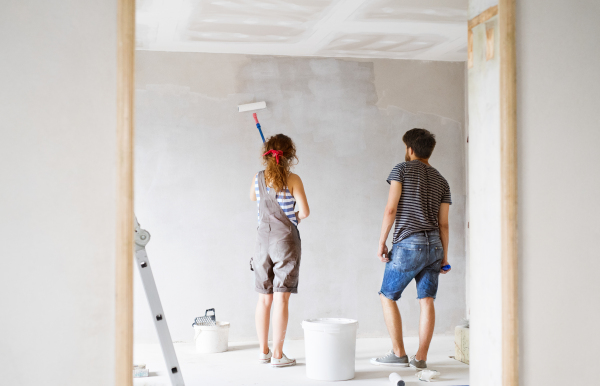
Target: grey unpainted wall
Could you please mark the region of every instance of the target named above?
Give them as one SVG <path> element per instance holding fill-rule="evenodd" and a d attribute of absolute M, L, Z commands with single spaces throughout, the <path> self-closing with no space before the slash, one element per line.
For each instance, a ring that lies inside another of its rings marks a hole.
<path fill-rule="evenodd" d="M 387 337 L 378 296 L 384 265 L 375 256 L 388 187 L 385 181 L 392 167 L 404 159 L 403 132 L 414 127 L 425 127 L 435 133 L 439 142 L 430 162 L 448 179 L 452 190 L 450 260 L 454 270 L 441 278 L 437 301 L 436 333 L 449 333 L 465 315 L 465 158 L 464 154 L 465 86 L 464 63 L 379 60 L 355 60 L 137 51 L 136 78 L 136 213 L 140 222 L 153 236 L 147 248 L 174 341 L 193 340 L 192 320 L 214 306 L 219 320 L 231 321 L 231 340 L 255 340 L 254 310 L 257 297 L 248 263 L 254 249 L 257 204 L 247 199 L 253 174 L 262 169 L 260 158 L 261 141 L 250 113 L 237 113 L 237 104 L 266 100 L 268 109 L 257 112 L 266 136 L 282 132 L 295 139 L 300 161 L 295 170 L 303 179 L 312 215 L 300 224 L 303 251 L 299 290 L 291 299 L 288 338 L 302 338 L 301 320 L 327 316 L 359 319 L 359 336 Z M 135 298 L 135 338 L 138 343 L 157 340 L 143 290 L 136 273 Z M 411 284 L 399 302 L 407 335 L 417 334 L 419 310 L 415 287 Z"/>

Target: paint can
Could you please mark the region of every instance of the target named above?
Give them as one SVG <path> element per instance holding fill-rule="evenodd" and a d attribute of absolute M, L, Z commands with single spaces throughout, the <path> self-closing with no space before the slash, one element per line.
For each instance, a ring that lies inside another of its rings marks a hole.
<path fill-rule="evenodd" d="M 301 324 L 304 330 L 306 361 L 306 374 L 308 378 L 326 381 L 339 381 L 352 379 L 355 375 L 355 360 L 356 338 L 358 322 L 352 319 L 335 318 L 306 319 Z"/>
<path fill-rule="evenodd" d="M 218 353 L 228 351 L 228 345 L 229 329 L 230 325 L 229 322 L 224 322 L 216 321 L 214 326 L 206 325 L 194 325 L 195 335 L 194 339 L 196 347 L 196 351 L 200 353 Z"/>

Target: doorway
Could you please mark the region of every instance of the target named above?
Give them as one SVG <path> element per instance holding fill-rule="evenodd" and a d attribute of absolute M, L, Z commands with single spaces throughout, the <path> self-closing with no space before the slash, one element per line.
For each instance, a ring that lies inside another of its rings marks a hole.
<path fill-rule="evenodd" d="M 239 76 L 231 77 L 236 79 L 234 79 L 224 86 L 217 86 L 211 83 L 214 78 L 208 77 L 204 80 L 195 80 L 190 83 L 187 90 L 183 89 L 180 85 L 178 89 L 176 84 L 169 90 L 146 87 L 146 94 L 142 98 L 149 98 L 147 111 L 152 111 L 151 106 L 156 106 L 158 111 L 160 111 L 160 104 L 163 103 L 170 106 L 175 111 L 186 111 L 180 109 L 181 95 L 188 93 L 189 100 L 197 99 L 196 100 L 207 102 L 203 106 L 208 110 L 198 110 L 197 112 L 199 121 L 206 118 L 206 111 L 217 111 L 230 128 L 244 127 L 245 123 L 242 122 L 244 118 L 237 113 L 231 113 L 229 109 L 239 103 L 249 102 L 249 100 L 243 100 L 244 91 L 250 94 L 251 83 L 253 82 L 265 81 L 259 84 L 262 86 L 268 85 L 268 91 L 273 94 L 265 94 L 265 99 L 270 98 L 276 101 L 280 99 L 287 92 L 296 93 L 295 99 L 287 98 L 296 104 L 292 106 L 304 106 L 309 111 L 314 111 L 328 101 L 336 97 L 336 88 L 331 88 L 333 94 L 318 103 L 312 105 L 310 100 L 301 96 L 302 89 L 278 89 L 275 83 L 269 84 L 270 79 L 263 79 L 259 78 L 262 69 L 271 67 L 279 69 L 284 68 L 290 69 L 288 73 L 283 75 L 285 80 L 285 75 L 289 76 L 292 80 L 296 75 L 300 80 L 305 80 L 306 76 L 302 75 L 300 69 L 305 68 L 309 71 L 314 71 L 310 74 L 322 74 L 323 78 L 319 81 L 319 77 L 314 83 L 316 88 L 321 86 L 329 81 L 334 80 L 335 76 L 342 74 L 338 86 L 343 86 L 347 85 L 343 81 L 343 70 L 354 75 L 358 74 L 360 76 L 364 73 L 364 77 L 363 88 L 368 88 L 369 80 L 376 79 L 373 83 L 377 81 L 379 73 L 379 79 L 389 80 L 390 83 L 394 81 L 394 77 L 384 78 L 386 67 L 390 65 L 382 62 L 385 60 L 372 60 L 373 58 L 368 58 L 368 52 L 376 51 L 375 47 L 390 47 L 396 57 L 393 59 L 400 59 L 401 54 L 398 54 L 401 47 L 407 51 L 404 52 L 417 52 L 414 58 L 418 59 L 419 55 L 423 55 L 419 58 L 424 59 L 434 51 L 436 42 L 432 39 L 424 44 L 417 39 L 406 41 L 394 40 L 388 37 L 380 37 L 379 40 L 371 38 L 347 36 L 343 38 L 334 38 L 330 39 L 329 44 L 321 47 L 323 53 L 333 55 L 332 52 L 336 52 L 345 53 L 354 50 L 363 56 L 352 59 L 333 59 L 332 57 L 311 59 L 296 59 L 297 63 L 293 63 L 295 59 L 285 58 L 274 58 L 267 60 L 263 57 L 259 56 L 250 58 L 230 57 L 236 55 L 230 54 L 229 60 L 224 60 L 224 53 L 214 53 L 210 54 L 202 53 L 198 63 L 208 63 L 204 69 L 204 73 L 210 73 L 210 71 L 223 71 L 224 68 L 237 74 L 241 73 L 246 75 L 246 86 L 242 85 L 241 87 L 250 87 L 248 89 L 238 93 L 240 99 L 236 101 L 235 96 L 231 97 L 227 90 L 234 90 L 238 87 L 240 87 L 239 82 L 243 82 Z M 123 18 L 123 28 L 120 35 L 125 38 L 129 38 L 127 47 L 122 46 L 124 51 L 122 58 L 123 64 L 121 72 L 123 73 L 122 90 L 124 96 L 119 105 L 121 114 L 123 120 L 120 127 L 123 140 L 123 146 L 121 149 L 122 158 L 126 161 L 120 165 L 122 184 L 121 196 L 128 198 L 123 202 L 120 213 L 126 214 L 131 217 L 124 216 L 120 218 L 122 224 L 131 223 L 133 208 L 133 179 L 133 144 L 134 140 L 133 133 L 133 125 L 132 112 L 134 108 L 133 101 L 133 92 L 135 85 L 133 82 L 132 57 L 133 45 L 131 41 L 132 35 L 131 19 L 132 17 L 132 2 L 121 1 L 124 10 L 121 14 Z M 131 256 L 125 256 L 127 250 L 131 250 L 132 245 L 130 233 L 123 224 L 122 230 L 122 238 L 120 243 L 123 247 L 121 255 L 119 267 L 122 267 L 117 276 L 118 300 L 118 304 L 117 309 L 122 311 L 117 313 L 118 320 L 117 349 L 121 355 L 117 355 L 117 368 L 122 370 L 117 372 L 120 382 L 130 382 L 117 384 L 131 384 L 131 370 L 133 339 L 133 328 L 131 307 L 133 303 L 133 296 L 132 292 L 133 286 L 133 273 L 131 269 Z M 367 150 L 369 145 L 376 146 L 382 146 L 381 144 L 373 143 L 373 139 L 382 136 L 389 135 L 389 131 L 377 131 L 377 127 L 370 131 L 364 131 L 360 132 L 360 127 L 357 131 L 362 135 L 357 135 L 353 137 L 356 133 L 351 131 L 347 132 L 345 136 L 336 137 L 336 133 L 327 132 L 327 128 L 316 133 L 306 132 L 304 125 L 299 123 L 307 121 L 318 127 L 319 122 L 315 122 L 314 118 L 299 116 L 282 116 L 286 113 L 284 109 L 275 109 L 266 114 L 267 121 L 278 122 L 276 119 L 287 119 L 288 124 L 292 126 L 296 132 L 300 137 L 306 137 L 311 136 L 310 140 L 314 141 L 320 154 L 330 152 L 332 156 L 344 159 L 344 157 L 356 157 L 357 151 Z M 510 72 L 511 60 L 509 54 L 505 54 L 501 52 L 499 57 L 503 60 L 500 66 L 500 74 L 504 74 L 502 79 L 504 79 L 503 84 L 505 88 L 500 88 L 501 94 L 500 101 L 504 101 L 505 104 L 500 103 L 499 107 L 503 112 L 500 120 L 502 127 L 501 132 L 507 136 L 503 137 L 502 148 L 506 153 L 502 153 L 501 158 L 503 175 L 502 176 L 503 180 L 510 181 L 515 166 L 514 155 L 510 150 L 512 148 L 510 140 L 514 134 L 514 121 L 510 121 L 510 117 L 514 117 L 514 103 L 512 108 L 506 101 L 510 101 L 510 96 L 515 90 L 510 88 L 511 83 L 510 80 L 511 73 Z M 503 243 L 502 252 L 503 254 L 502 261 L 508 263 L 504 267 L 505 270 L 503 276 L 509 281 L 503 284 L 502 302 L 504 303 L 509 311 L 512 305 L 515 305 L 509 301 L 515 296 L 514 288 L 511 283 L 515 283 L 508 280 L 511 272 L 516 272 L 515 267 L 510 264 L 510 256 L 517 256 L 511 255 L 510 248 L 514 247 L 515 243 L 514 237 L 511 236 L 511 229 L 513 229 L 515 222 L 514 214 L 516 209 L 516 199 L 513 195 L 515 186 L 508 184 L 502 184 L 510 189 L 501 193 L 502 201 L 503 205 L 501 215 L 503 227 Z M 427 115 L 421 116 L 417 113 L 416 114 L 408 110 L 402 111 L 395 110 L 390 112 L 390 108 L 383 109 L 385 114 L 381 113 L 382 108 L 372 101 L 367 99 L 363 102 L 369 107 L 360 112 L 365 115 L 361 118 L 368 120 L 368 122 L 377 122 L 379 127 L 389 128 L 390 127 L 398 129 L 403 128 L 402 124 L 423 123 L 421 122 L 443 125 L 443 122 L 433 122 L 435 118 Z M 355 118 L 356 111 L 360 111 L 360 106 L 354 105 L 355 101 L 347 101 L 342 98 L 339 101 L 339 106 L 344 106 L 348 109 L 340 114 L 331 113 L 327 108 L 323 111 L 319 110 L 315 112 L 321 117 L 324 114 L 333 114 L 330 118 L 330 122 L 336 122 L 340 121 L 352 129 Z M 151 162 L 153 155 L 165 150 L 159 146 L 180 146 L 179 149 L 193 149 L 193 147 L 186 148 L 190 143 L 183 139 L 175 139 L 175 143 L 169 142 L 173 137 L 163 138 L 165 141 L 161 140 L 154 142 L 148 140 L 147 145 L 144 151 L 146 152 L 145 159 Z M 191 32 L 182 39 L 187 39 L 187 43 L 191 44 L 201 36 L 205 37 L 202 43 L 204 47 L 218 47 L 222 45 L 215 36 L 211 38 L 208 34 L 215 33 L 210 31 L 205 30 L 205 25 L 201 24 L 192 28 L 190 27 Z M 201 133 L 195 133 L 196 136 L 191 143 L 200 146 L 206 142 L 213 143 L 210 141 L 222 141 L 236 133 L 229 132 L 213 128 L 212 131 Z M 239 157 L 238 162 L 243 162 L 242 159 L 252 159 L 253 155 L 256 151 L 253 152 L 252 144 L 243 149 L 236 149 L 236 155 L 232 158 Z M 515 326 L 511 328 L 511 324 L 504 321 L 502 327 L 508 329 L 503 332 L 504 337 L 513 336 L 514 340 L 508 339 L 504 342 L 516 342 Z M 157 73 L 168 73 L 168 68 L 173 66 L 169 62 L 170 58 L 163 58 L 156 60 L 152 60 L 156 67 L 165 66 L 163 71 L 157 71 Z M 206 232 L 206 229 L 201 228 L 184 230 L 183 234 L 177 235 L 173 234 L 171 238 L 178 238 L 182 241 L 186 237 L 193 237 L 193 232 L 196 231 Z M 354 10 L 363 10 L 362 14 L 385 19 L 383 14 L 380 15 L 373 11 L 369 14 L 369 10 L 361 7 L 367 7 L 362 1 Z M 510 3 L 506 3 L 505 9 L 501 3 L 500 8 L 500 16 L 502 17 L 503 13 L 503 9 L 507 12 L 505 16 L 504 23 L 510 23 L 511 7 Z M 345 8 L 344 14 L 337 14 L 334 9 L 330 10 L 331 14 L 331 23 L 339 18 L 346 17 L 350 17 L 353 13 L 347 14 L 348 10 Z M 243 134 L 243 139 L 249 143 L 253 140 L 253 133 L 252 122 L 249 122 L 249 127 L 247 132 Z M 175 262 L 171 260 L 170 264 L 172 268 L 182 271 L 190 267 L 181 262 Z M 509 43 L 506 47 L 510 47 L 511 40 L 514 46 L 514 40 L 510 34 L 506 36 L 502 35 L 499 36 L 500 41 L 505 41 Z M 380 97 L 375 89 L 374 95 L 380 99 L 388 98 L 388 105 L 396 103 L 393 98 L 388 94 Z M 232 32 L 221 26 L 221 38 L 235 34 L 239 34 L 239 32 Z M 505 379 L 511 379 L 509 374 L 516 374 L 516 369 L 510 369 L 504 368 L 503 372 Z M 374 203 L 372 207 L 367 204 L 364 209 L 366 213 L 367 210 L 376 212 L 380 211 L 379 206 Z M 516 350 L 516 346 L 509 345 L 503 348 L 502 352 L 504 356 L 512 350 Z M 208 93 L 197 92 L 199 89 L 208 90 L 213 86 L 217 89 L 210 91 L 221 95 L 207 95 Z M 196 60 L 191 56 L 195 55 L 190 53 L 180 53 L 176 58 L 192 58 L 190 61 Z M 173 79 L 177 80 L 176 78 L 186 73 L 186 69 L 176 74 L 170 74 L 172 78 L 168 80 L 173 84 Z M 367 310 L 370 315 L 381 314 L 375 301 L 375 308 Z M 210 157 L 207 159 L 198 159 L 197 161 L 209 164 L 216 157 Z M 194 212 L 201 213 L 208 208 L 199 205 Z M 400 143 L 397 137 L 389 137 L 391 143 L 396 144 Z M 225 223 L 220 230 L 223 232 L 231 232 Z M 293 42 L 297 38 L 292 37 L 291 32 L 289 32 L 286 39 Z M 174 250 L 165 244 L 165 252 L 169 251 L 172 255 Z M 516 314 L 508 312 L 508 315 L 512 315 L 509 320 L 516 320 Z M 151 45 L 146 41 L 138 41 L 138 45 Z M 171 122 L 164 125 L 171 127 L 179 127 Z M 376 334 L 378 327 L 374 326 L 377 323 L 373 323 L 372 329 Z M 153 74 L 141 74 L 142 77 L 150 78 Z M 372 61 L 372 73 L 369 73 L 369 62 Z M 308 19 L 310 16 L 310 11 L 308 8 L 305 12 Z M 326 185 L 328 181 L 319 181 L 319 185 Z M 162 131 L 157 131 L 153 134 L 160 137 Z M 203 266 L 192 267 L 192 268 L 201 271 Z M 347 255 L 348 251 L 340 251 L 341 255 Z M 482 48 L 475 47 L 471 47 L 475 52 Z M 208 125 L 216 125 L 211 121 L 204 123 Z M 346 165 L 344 166 L 357 168 L 357 165 Z M 151 36 L 152 32 L 144 34 L 144 36 Z M 355 305 L 350 305 L 348 310 L 353 309 L 350 307 L 358 307 Z M 288 28 L 282 28 L 287 31 L 294 28 L 290 27 Z M 257 96 L 245 95 L 251 99 Z M 324 207 L 322 212 L 326 213 L 328 209 Z M 181 310 L 187 307 L 185 304 L 182 304 Z M 362 260 L 357 260 L 357 264 L 362 264 Z M 386 70 L 393 73 L 394 68 Z M 151 55 L 145 52 L 139 55 Z M 463 124 L 463 129 L 466 124 L 466 118 Z M 154 165 L 158 168 L 165 165 Z M 337 251 L 326 251 L 332 254 Z M 507 362 L 505 361 L 502 363 L 507 367 Z M 193 115 L 194 113 L 189 110 L 187 112 Z M 369 326 L 369 320 L 367 319 L 366 325 Z M 213 23 L 210 20 L 203 23 Z M 252 34 L 248 33 L 244 35 L 252 36 Z M 238 35 L 237 39 L 244 39 Z M 383 39 L 388 39 L 383 41 L 388 43 L 381 43 Z M 279 98 L 271 96 L 272 95 L 278 95 Z M 416 103 L 413 99 L 409 103 Z M 337 91 L 341 90 L 344 88 L 339 87 Z M 278 104 L 273 101 L 274 107 Z M 331 169 L 330 172 L 335 172 L 335 169 Z M 505 29 L 502 31 L 510 31 L 510 29 Z M 235 64 L 236 61 L 244 62 Z M 282 55 L 287 54 L 283 50 Z M 378 72 L 374 72 L 377 66 Z M 159 103 L 159 105 L 153 105 L 153 103 Z M 326 146 L 331 144 L 336 144 L 333 146 Z M 248 53 L 238 55 L 249 55 Z M 348 82 L 349 85 L 355 82 Z M 177 213 L 176 210 L 170 213 Z M 140 219 L 143 225 L 144 220 Z M 194 11 L 190 11 L 191 16 Z M 512 75 L 514 77 L 514 67 Z M 190 180 L 189 184 L 194 184 Z M 184 255 L 184 251 L 182 251 L 181 255 Z M 328 312 L 324 308 L 323 312 Z M 185 315 L 181 315 L 183 320 Z M 392 10 L 393 15 L 396 11 Z M 129 31 L 125 34 L 123 31 Z M 352 35 L 350 32 L 346 35 Z M 238 48 L 240 51 L 244 48 Z M 217 269 L 223 269 L 221 266 Z M 181 47 L 179 50 L 184 51 Z M 181 59 L 179 62 L 184 63 Z M 180 212 L 183 208 L 178 209 Z M 190 26 L 194 23 L 190 22 Z M 238 44 L 242 46 L 246 44 Z M 202 106 L 201 102 L 198 106 Z M 153 124 L 157 124 L 156 120 Z M 163 131 L 161 135 L 165 135 Z M 391 153 L 387 154 L 391 157 Z M 185 232 L 189 232 L 186 236 Z M 159 284 L 159 292 L 160 290 L 160 282 Z M 181 311 L 173 311 L 175 313 Z M 513 335 L 509 335 L 512 331 Z M 516 354 L 512 357 L 516 358 Z M 146 7 L 146 4 L 141 5 Z M 160 44 L 165 44 L 164 41 Z M 157 57 L 162 55 L 157 54 Z M 507 62 L 504 62 L 505 57 Z M 325 142 L 330 140 L 330 143 Z M 178 161 L 175 158 L 174 162 Z M 473 291 L 473 286 L 470 290 Z M 218 87 L 225 87 L 220 89 Z M 177 143 L 178 140 L 182 142 Z M 193 166 L 187 165 L 191 168 Z M 216 99 L 219 103 L 215 102 Z M 161 40 L 157 38 L 157 41 Z M 209 48 L 203 48 L 206 50 Z M 310 84 L 310 78 L 308 83 Z M 196 84 L 193 82 L 199 82 Z M 337 97 L 343 97 L 339 95 Z M 231 98 L 229 101 L 227 98 Z M 174 221 L 176 221 L 176 215 Z M 380 33 L 379 35 L 384 35 Z M 267 44 L 263 42 L 262 44 Z"/>

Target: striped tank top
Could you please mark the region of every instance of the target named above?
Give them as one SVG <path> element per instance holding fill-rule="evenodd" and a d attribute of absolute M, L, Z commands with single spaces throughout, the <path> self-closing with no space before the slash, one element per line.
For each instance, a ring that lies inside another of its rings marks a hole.
<path fill-rule="evenodd" d="M 276 198 L 281 208 L 288 218 L 293 224 L 297 226 L 298 224 L 295 213 L 296 200 L 291 194 L 287 187 L 282 191 L 276 193 Z M 258 172 L 255 178 L 255 191 L 257 202 L 258 207 L 260 207 L 260 195 L 258 183 Z M 260 211 L 258 214 L 258 220 L 260 224 Z M 267 193 L 270 189 L 267 185 Z"/>

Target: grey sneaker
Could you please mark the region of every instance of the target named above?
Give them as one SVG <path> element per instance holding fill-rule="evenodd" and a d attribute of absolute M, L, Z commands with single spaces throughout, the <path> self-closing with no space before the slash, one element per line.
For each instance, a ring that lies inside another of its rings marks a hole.
<path fill-rule="evenodd" d="M 382 357 L 376 358 L 371 358 L 370 363 L 374 365 L 391 366 L 408 367 L 409 363 L 408 357 L 407 355 L 400 357 L 396 356 L 392 349 L 388 354 Z"/>
<path fill-rule="evenodd" d="M 410 366 L 411 367 L 418 370 L 422 370 L 427 369 L 427 365 L 425 360 L 418 360 L 416 359 L 416 355 L 412 356 L 409 364 Z"/>

